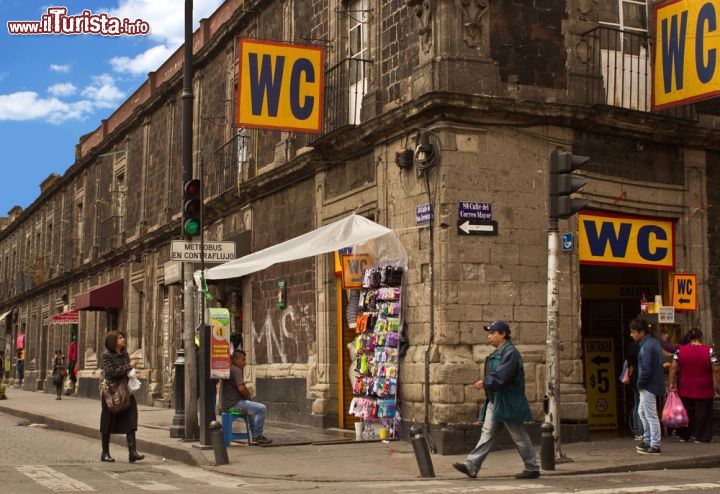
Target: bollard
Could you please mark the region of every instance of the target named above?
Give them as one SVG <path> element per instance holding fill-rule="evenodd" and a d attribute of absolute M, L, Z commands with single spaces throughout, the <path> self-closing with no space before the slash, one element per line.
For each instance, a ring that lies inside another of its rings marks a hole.
<path fill-rule="evenodd" d="M 225 445 L 223 433 L 221 424 L 217 421 L 212 421 L 209 425 L 210 433 L 210 437 L 215 457 L 215 462 L 216 466 L 229 464 L 229 462 L 227 450 Z"/>
<path fill-rule="evenodd" d="M 427 442 L 421 428 L 417 426 L 413 426 L 410 428 L 411 440 L 418 465 L 422 477 L 435 477 L 434 469 Z"/>
<path fill-rule="evenodd" d="M 546 422 L 541 425 L 541 469 L 546 470 L 555 471 L 555 448 L 553 432 L 554 432 L 554 428 L 553 424 L 549 422 Z"/>

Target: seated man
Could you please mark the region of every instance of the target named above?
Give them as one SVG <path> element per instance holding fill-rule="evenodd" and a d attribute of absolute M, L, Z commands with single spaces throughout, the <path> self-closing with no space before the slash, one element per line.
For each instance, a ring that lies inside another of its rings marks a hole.
<path fill-rule="evenodd" d="M 263 431 L 267 407 L 260 403 L 250 401 L 251 395 L 245 383 L 243 370 L 246 365 L 246 353 L 241 350 L 234 350 L 232 358 L 232 363 L 230 371 L 230 379 L 222 380 L 221 393 L 221 405 L 222 411 L 227 412 L 233 409 L 242 410 L 248 415 L 251 428 L 252 442 L 257 445 L 267 445 L 273 442 L 263 435 Z"/>

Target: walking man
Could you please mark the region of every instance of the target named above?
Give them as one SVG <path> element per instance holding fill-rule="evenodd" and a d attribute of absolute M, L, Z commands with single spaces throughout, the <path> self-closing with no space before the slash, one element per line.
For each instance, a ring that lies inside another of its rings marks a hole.
<path fill-rule="evenodd" d="M 488 333 L 488 343 L 497 349 L 486 359 L 484 377 L 474 384 L 475 389 L 486 392 L 486 402 L 479 418 L 483 425 L 480 440 L 467 457 L 464 463 L 455 463 L 452 467 L 472 478 L 475 478 L 496 440 L 498 434 L 503 426 L 507 429 L 520 454 L 524 464 L 524 470 L 515 477 L 521 479 L 534 479 L 540 476 L 535 450 L 523 423 L 532 420 L 528 402 L 525 393 L 524 365 L 520 353 L 510 341 L 510 327 L 506 321 L 495 321 L 484 328 Z"/>
<path fill-rule="evenodd" d="M 232 357 L 232 363 L 230 371 L 230 379 L 222 380 L 221 395 L 221 406 L 223 411 L 228 411 L 231 409 L 243 410 L 248 414 L 251 427 L 252 443 L 258 445 L 268 445 L 273 442 L 263 435 L 264 424 L 267 410 L 266 405 L 256 402 L 250 401 L 251 395 L 245 383 L 243 370 L 246 365 L 246 353 L 241 350 L 234 350 Z"/>
<path fill-rule="evenodd" d="M 662 452 L 660 446 L 661 440 L 661 434 L 660 423 L 658 418 L 656 396 L 666 395 L 663 365 L 662 349 L 659 342 L 649 334 L 649 325 L 645 319 L 640 318 L 630 321 L 630 335 L 633 340 L 639 343 L 637 378 L 640 402 L 638 411 L 643 427 L 643 440 L 636 448 L 638 453 L 648 455 L 658 455 Z"/>

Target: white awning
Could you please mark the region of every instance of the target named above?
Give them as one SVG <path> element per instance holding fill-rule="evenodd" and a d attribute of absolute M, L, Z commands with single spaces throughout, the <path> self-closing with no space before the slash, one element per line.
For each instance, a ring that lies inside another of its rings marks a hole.
<path fill-rule="evenodd" d="M 5 312 L 0 315 L 0 323 L 2 323 L 12 311 L 13 310 L 10 310 Z"/>
<path fill-rule="evenodd" d="M 206 270 L 206 280 L 213 280 L 241 277 L 267 268 L 277 263 L 292 261 L 336 251 L 348 247 L 371 243 L 360 250 L 373 254 L 376 262 L 384 260 L 406 264 L 407 260 L 407 253 L 394 232 L 390 229 L 358 215 L 353 214 L 348 217 L 297 237 L 240 258 Z"/>

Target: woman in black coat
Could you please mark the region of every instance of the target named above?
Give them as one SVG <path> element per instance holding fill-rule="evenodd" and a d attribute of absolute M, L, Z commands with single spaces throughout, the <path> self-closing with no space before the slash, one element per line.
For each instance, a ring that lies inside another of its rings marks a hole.
<path fill-rule="evenodd" d="M 110 413 L 103 399 L 101 399 L 102 409 L 100 427 L 102 438 L 102 450 L 101 461 L 106 462 L 116 461 L 110 456 L 109 451 L 110 434 L 126 434 L 129 453 L 129 463 L 144 459 L 144 455 L 137 454 L 135 433 L 137 429 L 138 417 L 136 399 L 131 395 L 129 408 L 118 414 Z M 124 333 L 115 331 L 110 331 L 105 338 L 105 350 L 102 356 L 102 365 L 105 379 L 109 382 L 116 382 L 122 379 L 127 379 L 127 373 L 136 366 L 136 362 L 130 360 L 126 347 L 126 341 Z"/>

